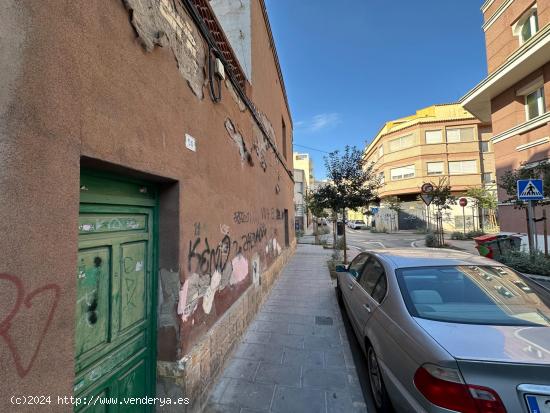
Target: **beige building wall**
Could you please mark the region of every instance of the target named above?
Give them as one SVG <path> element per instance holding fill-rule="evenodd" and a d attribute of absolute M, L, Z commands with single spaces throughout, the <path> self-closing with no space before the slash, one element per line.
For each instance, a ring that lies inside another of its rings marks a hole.
<path fill-rule="evenodd" d="M 459 105 L 438 105 L 418 111 L 415 115 L 387 123 L 365 150 L 366 161 L 372 164 L 375 175 L 379 176 L 383 183 L 378 192 L 381 199 L 391 196 L 399 196 L 402 200 L 413 201 L 421 194 L 421 186 L 428 181 L 437 184 L 442 177 L 448 179 L 453 192 L 458 195 L 473 187 L 485 187 L 491 190 L 496 190 L 493 146 L 490 141 L 491 135 L 491 126 L 481 122 Z M 461 162 L 461 168 L 476 166 L 457 173 L 457 162 Z M 454 213 L 448 220 L 448 229 L 453 229 Z M 400 168 L 410 168 L 403 174 L 398 174 Z M 406 207 L 414 209 L 418 206 L 414 202 Z M 460 133 L 460 142 L 455 142 L 458 129 Z"/>
<path fill-rule="evenodd" d="M 308 189 L 311 189 L 315 182 L 314 177 L 313 162 L 309 154 L 305 153 L 300 153 L 294 152 L 293 157 L 294 169 L 299 169 L 305 171 L 305 178 L 306 184 Z"/>

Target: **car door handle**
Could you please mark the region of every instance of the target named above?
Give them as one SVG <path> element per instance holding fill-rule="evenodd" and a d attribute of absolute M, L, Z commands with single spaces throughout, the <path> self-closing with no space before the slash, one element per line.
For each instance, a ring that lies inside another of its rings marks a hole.
<path fill-rule="evenodd" d="M 354 287 L 353 284 L 348 284 L 348 288 L 351 290 L 353 290 Z"/>
<path fill-rule="evenodd" d="M 371 311 L 371 307 L 367 304 L 363 304 L 363 308 L 368 312 L 370 313 Z"/>

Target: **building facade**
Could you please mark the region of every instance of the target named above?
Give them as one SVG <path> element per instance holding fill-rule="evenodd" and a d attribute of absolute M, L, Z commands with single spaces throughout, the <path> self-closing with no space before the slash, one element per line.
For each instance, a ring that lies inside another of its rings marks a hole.
<path fill-rule="evenodd" d="M 187 398 L 189 404 L 157 406 L 158 411 L 199 411 L 210 387 L 295 246 L 293 193 L 292 122 L 279 64 L 263 0 L 220 3 L 201 0 L 126 0 L 77 2 L 5 0 L 0 15 L 0 47 L 3 52 L 0 68 L 0 248 L 4 257 L 0 269 L 0 364 L 3 378 L 0 384 L 0 411 L 28 411 L 28 406 L 10 405 L 9 395 L 51 395 L 53 400 L 47 411 L 83 410 L 83 406 L 59 405 L 56 396 L 156 397 Z M 223 33 L 230 7 L 239 14 L 244 36 L 234 37 L 234 27 Z M 241 55 L 234 53 L 236 38 L 246 44 Z"/>
<path fill-rule="evenodd" d="M 488 75 L 460 100 L 467 109 L 483 121 L 492 123 L 493 131 L 492 140 L 495 152 L 497 179 L 501 178 L 506 171 L 529 167 L 544 162 L 548 162 L 550 155 L 550 114 L 548 110 L 550 101 L 550 0 L 487 0 L 482 7 L 487 55 Z M 499 189 L 499 212 L 501 229 L 506 232 L 526 232 L 525 212 L 515 208 L 512 203 L 506 202 L 510 197 L 503 189 Z M 537 232 L 542 239 L 544 223 L 540 221 L 537 225 Z M 537 217 L 541 214 L 540 208 L 537 208 Z"/>
<path fill-rule="evenodd" d="M 385 198 L 397 196 L 403 203 L 402 210 L 397 218 L 387 211 L 388 219 L 393 217 L 394 223 L 382 224 L 383 220 L 374 218 L 378 225 L 390 226 L 394 229 L 411 229 L 425 227 L 428 216 L 428 211 L 422 201 L 418 200 L 423 183 L 430 182 L 438 184 L 440 179 L 446 178 L 454 195 L 463 194 L 468 188 L 479 187 L 495 190 L 494 155 L 490 141 L 491 133 L 491 126 L 480 121 L 458 104 L 436 105 L 418 111 L 415 115 L 387 122 L 365 150 L 365 157 L 368 164 L 373 166 L 374 175 L 379 178 L 381 185 L 378 194 L 383 206 Z M 464 220 L 462 208 L 458 209 L 453 207 L 444 218 L 444 226 L 450 230 L 463 229 Z M 479 213 L 470 205 L 466 219 L 468 230 L 479 226 Z"/>
<path fill-rule="evenodd" d="M 313 190 L 314 186 L 315 186 L 314 169 L 313 161 L 308 153 L 298 153 L 294 152 L 293 155 L 294 168 L 299 169 L 304 171 L 305 175 L 306 186 L 309 191 Z"/>
<path fill-rule="evenodd" d="M 306 187 L 305 172 L 300 169 L 294 169 L 294 195 L 295 217 L 295 229 L 302 231 L 307 228 L 307 212 L 305 200 L 306 192 Z"/>

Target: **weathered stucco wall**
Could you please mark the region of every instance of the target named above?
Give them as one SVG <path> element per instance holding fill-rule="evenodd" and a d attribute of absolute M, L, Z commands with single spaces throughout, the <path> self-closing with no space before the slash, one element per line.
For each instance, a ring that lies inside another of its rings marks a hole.
<path fill-rule="evenodd" d="M 248 80 L 252 81 L 252 55 L 251 4 L 255 0 L 210 0 L 210 4 L 216 14 L 217 18 L 221 24 L 242 67 Z"/>
<path fill-rule="evenodd" d="M 160 188 L 160 241 L 158 359 L 175 366 L 203 340 L 212 327 L 246 291 L 261 290 L 263 273 L 274 277 L 274 269 L 285 255 L 283 210 L 287 209 L 291 241 L 293 236 L 292 180 L 229 82 L 222 82 L 222 101 L 216 105 L 210 100 L 206 83 L 206 44 L 184 9 L 173 10 L 174 2 L 145 0 L 62 2 L 55 0 L 8 0 L 0 6 L 0 40 L 3 53 L 0 74 L 0 231 L 0 248 L 4 258 L 0 266 L 0 365 L 4 377 L 0 385 L 0 410 L 9 405 L 4 396 L 14 394 L 72 395 L 74 367 L 73 356 L 80 165 L 156 181 Z M 264 124 L 279 144 L 282 118 L 291 134 L 291 122 L 276 74 L 273 56 L 254 43 L 266 38 L 253 36 L 253 64 L 268 72 L 254 80 L 251 97 L 264 115 Z M 190 394 L 206 386 L 217 372 L 203 369 L 200 382 L 184 385 Z M 252 5 L 253 33 L 266 31 L 260 8 Z M 196 138 L 196 152 L 185 148 L 186 133 Z M 216 348 L 222 360 L 229 348 Z M 52 410 L 68 411 L 68 406 L 50 406 Z M 286 167 L 292 171 L 291 156 Z"/>

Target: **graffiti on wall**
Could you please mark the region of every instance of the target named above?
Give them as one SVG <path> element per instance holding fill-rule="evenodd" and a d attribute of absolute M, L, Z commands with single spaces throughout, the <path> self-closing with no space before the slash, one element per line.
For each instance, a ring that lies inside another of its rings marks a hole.
<path fill-rule="evenodd" d="M 202 309 L 206 315 L 211 313 L 216 293 L 222 291 L 226 288 L 237 285 L 250 278 L 255 287 L 261 283 L 262 255 L 264 259 L 264 266 L 270 260 L 274 259 L 283 252 L 277 240 L 277 229 L 272 229 L 270 235 L 265 221 L 278 220 L 282 219 L 282 210 L 275 208 L 262 208 L 259 212 L 241 211 L 234 211 L 233 220 L 237 225 L 244 224 L 257 223 L 255 229 L 237 236 L 230 235 L 230 227 L 224 224 L 220 225 L 221 238 L 213 241 L 208 237 L 202 237 L 199 230 L 200 224 L 194 224 L 194 237 L 188 244 L 186 268 L 188 275 L 179 292 L 178 313 L 183 322 L 187 321 L 192 314 L 199 308 L 199 302 L 202 297 Z"/>
<path fill-rule="evenodd" d="M 259 212 L 244 211 L 240 210 L 233 213 L 233 220 L 235 224 L 252 223 L 258 223 L 262 221 L 278 221 L 284 219 L 284 210 L 277 208 L 262 208 Z"/>
<path fill-rule="evenodd" d="M 7 274 L 0 274 L 0 288 L 4 291 L 8 291 L 11 287 L 15 299 L 12 306 L 5 315 L 0 314 L 0 336 L 6 344 L 14 361 L 17 374 L 23 379 L 30 372 L 38 354 L 45 336 L 50 328 L 61 294 L 61 288 L 56 284 L 47 284 L 32 291 L 26 292 L 21 279 L 15 276 Z M 39 313 L 40 317 L 32 319 L 37 321 L 39 325 L 28 326 L 29 329 L 37 329 L 38 335 L 35 344 L 26 342 L 24 344 L 35 347 L 30 354 L 30 359 L 25 362 L 19 349 L 12 336 L 11 329 L 26 317 L 17 318 L 25 312 Z M 40 306 L 36 305 L 39 300 Z"/>

